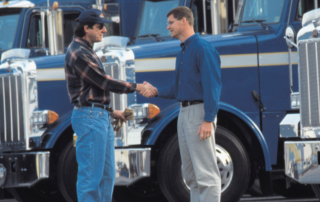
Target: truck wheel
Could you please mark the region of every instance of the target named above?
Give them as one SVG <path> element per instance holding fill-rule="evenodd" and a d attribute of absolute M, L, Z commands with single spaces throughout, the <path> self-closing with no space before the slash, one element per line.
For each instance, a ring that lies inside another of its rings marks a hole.
<path fill-rule="evenodd" d="M 222 179 L 221 190 L 222 191 L 221 198 L 221 202 L 231 202 L 238 201 L 246 190 L 249 182 L 250 172 L 250 165 L 248 156 L 244 147 L 238 138 L 233 133 L 218 125 L 215 135 L 216 141 L 216 151 L 219 170 Z M 162 150 L 158 164 L 158 177 L 160 186 L 167 199 L 171 202 L 181 202 L 190 201 L 190 191 L 185 183 L 181 173 L 181 159 L 178 144 L 178 136 L 176 135 L 169 140 Z"/>
<path fill-rule="evenodd" d="M 306 185 L 297 183 L 291 183 L 291 185 L 287 190 L 286 185 L 286 180 L 284 179 L 277 179 L 272 181 L 273 187 L 273 189 L 276 194 L 284 196 L 288 198 L 304 197 L 305 198 L 310 197 L 314 197 L 315 194 L 312 189 L 310 185 Z"/>
<path fill-rule="evenodd" d="M 58 179 L 58 185 L 62 194 L 66 199 L 69 202 L 77 202 L 77 198 L 76 185 L 77 180 L 78 166 L 76 158 L 76 152 L 74 146 L 73 148 L 73 143 L 71 140 L 64 149 L 59 158 L 57 175 Z"/>
<path fill-rule="evenodd" d="M 62 195 L 55 181 L 53 180 L 46 180 L 36 184 L 36 185 L 30 188 L 24 188 L 26 187 L 20 188 L 13 188 L 9 189 L 10 192 L 18 202 L 66 202 L 66 201 Z"/>

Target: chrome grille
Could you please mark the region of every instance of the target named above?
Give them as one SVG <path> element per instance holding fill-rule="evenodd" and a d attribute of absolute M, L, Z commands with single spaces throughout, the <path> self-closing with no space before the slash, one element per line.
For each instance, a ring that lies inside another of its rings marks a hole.
<path fill-rule="evenodd" d="M 110 63 L 104 63 L 104 68 L 106 75 L 110 75 L 113 78 L 118 79 L 122 79 L 119 71 L 121 67 L 116 62 L 112 62 Z M 124 94 L 118 94 L 110 92 L 110 102 L 109 107 L 110 105 L 113 109 L 120 110 L 124 110 L 124 107 L 122 107 L 121 97 L 125 97 L 128 95 Z M 116 145 L 116 140 L 117 138 L 121 138 L 123 133 L 124 128 L 122 127 L 120 131 L 116 132 L 115 133 L 115 143 Z"/>
<path fill-rule="evenodd" d="M 306 131 L 313 128 L 319 128 L 320 126 L 320 79 L 319 68 L 320 68 L 318 59 L 320 55 L 320 40 L 312 39 L 313 40 L 300 41 L 299 46 L 299 75 L 300 83 L 301 105 L 300 111 L 301 115 L 301 125 L 303 128 L 302 137 L 306 137 L 305 132 Z"/>
<path fill-rule="evenodd" d="M 110 75 L 113 78 L 120 79 L 119 70 L 119 65 L 116 63 L 105 63 L 104 65 L 104 69 L 106 73 L 106 75 Z M 121 95 L 110 92 L 110 106 L 111 106 L 115 109 L 119 110 L 121 109 L 120 98 Z"/>
<path fill-rule="evenodd" d="M 7 74 L 4 76 L 0 76 L 0 117 L 1 115 L 0 122 L 0 149 L 3 151 L 12 151 L 22 149 L 21 147 L 25 148 L 25 133 L 24 129 L 23 120 L 24 115 L 23 112 L 23 104 L 21 94 L 22 96 L 22 78 L 20 74 L 18 75 L 11 74 Z"/>

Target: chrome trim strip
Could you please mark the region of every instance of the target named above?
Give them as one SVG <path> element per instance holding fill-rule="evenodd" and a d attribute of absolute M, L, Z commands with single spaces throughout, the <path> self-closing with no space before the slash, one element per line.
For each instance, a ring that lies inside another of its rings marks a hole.
<path fill-rule="evenodd" d="M 204 27 L 204 32 L 206 35 L 207 31 L 207 27 L 206 12 L 206 0 L 203 0 L 203 13 Z"/>
<path fill-rule="evenodd" d="M 11 123 L 10 121 L 11 135 L 11 139 L 12 143 L 14 141 L 13 138 L 13 124 L 12 109 L 12 92 L 11 81 L 11 77 L 8 77 L 9 93 L 9 100 L 10 104 L 9 102 L 10 108 L 10 117 Z"/>
<path fill-rule="evenodd" d="M 19 107 L 20 109 L 19 102 L 19 96 L 18 89 L 17 74 L 15 77 L 15 82 L 16 98 L 16 104 L 17 110 L 16 108 L 17 112 L 16 110 L 17 118 L 16 116 L 17 121 L 16 119 L 17 123 L 17 138 L 19 142 L 20 140 L 20 128 L 19 113 Z"/>
<path fill-rule="evenodd" d="M 4 77 L 0 78 L 2 79 L 2 84 L 3 94 L 2 98 L 3 96 L 3 106 L 4 114 L 3 112 L 4 124 L 4 142 L 7 142 L 7 131 L 6 124 L 7 126 L 6 121 L 6 115 L 5 100 L 5 91 L 4 84 L 5 86 L 4 81 Z"/>
<path fill-rule="evenodd" d="M 309 122 L 310 126 L 312 124 L 311 117 L 311 104 L 310 99 L 311 101 L 310 94 L 310 85 L 309 70 L 309 61 L 307 56 L 306 59 L 307 60 L 306 63 L 307 67 L 306 68 L 307 72 L 307 76 L 308 86 L 307 84 L 308 90 L 308 98 L 309 116 L 310 114 L 309 118 Z M 308 44 L 306 44 L 306 54 L 308 57 Z"/>
<path fill-rule="evenodd" d="M 319 69 L 318 56 L 317 58 L 318 54 L 318 50 L 317 49 L 318 43 L 315 43 L 315 49 L 316 61 L 316 65 L 317 69 L 316 67 L 317 75 L 317 86 L 318 102 L 318 107 L 319 113 L 320 111 L 320 91 L 319 86 L 320 88 L 319 83 Z M 320 113 L 319 114 L 319 125 L 320 123 Z"/>

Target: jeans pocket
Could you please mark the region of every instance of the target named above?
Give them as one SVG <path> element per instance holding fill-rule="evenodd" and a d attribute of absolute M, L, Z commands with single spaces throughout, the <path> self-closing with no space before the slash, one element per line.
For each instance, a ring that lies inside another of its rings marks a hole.
<path fill-rule="evenodd" d="M 80 115 L 82 116 L 78 115 L 79 116 L 75 115 L 77 116 L 72 116 L 72 121 L 71 119 L 72 124 L 72 127 L 74 131 L 78 137 L 84 134 L 86 129 L 86 126 L 85 115 Z"/>

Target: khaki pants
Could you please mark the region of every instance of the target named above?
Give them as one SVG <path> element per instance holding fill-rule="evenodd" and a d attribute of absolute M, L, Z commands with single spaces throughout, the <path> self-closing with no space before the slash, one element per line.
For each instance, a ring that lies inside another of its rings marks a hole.
<path fill-rule="evenodd" d="M 216 117 L 211 137 L 204 140 L 200 141 L 200 135 L 197 135 L 200 126 L 203 122 L 204 118 L 204 104 L 196 104 L 186 107 L 181 107 L 181 108 L 178 120 L 178 134 L 179 144 L 183 169 L 183 174 L 187 184 L 191 190 L 191 202 L 220 202 L 221 188 L 221 182 L 219 170 L 217 165 L 217 161 L 215 149 L 215 138 L 214 134 L 216 127 L 217 120 Z"/>

